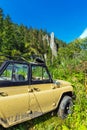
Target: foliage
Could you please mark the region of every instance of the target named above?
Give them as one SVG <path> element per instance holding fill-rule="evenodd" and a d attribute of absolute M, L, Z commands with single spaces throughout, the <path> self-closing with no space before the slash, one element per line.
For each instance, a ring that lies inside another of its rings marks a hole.
<path fill-rule="evenodd" d="M 44 30 L 40 29 L 40 30 L 30 27 L 31 28 L 26 27 L 23 25 L 22 24 L 20 25 L 13 23 L 9 15 L 5 16 L 4 17 L 3 11 L 4 10 L 0 9 L 0 53 L 2 54 L 14 56 L 19 56 L 28 57 L 28 60 L 31 55 L 37 55 L 41 57 L 45 60 L 48 58 L 49 60 L 52 54 L 50 53 L 51 51 L 50 46 L 48 42 L 50 41 L 50 38 L 49 33 L 48 33 Z M 55 40 L 56 43 L 58 48 L 59 48 L 59 45 L 64 46 L 67 44 L 60 40 L 59 41 L 56 37 Z M 43 37 L 48 36 L 48 40 L 45 38 Z"/>
<path fill-rule="evenodd" d="M 67 119 L 63 120 L 60 119 L 56 116 L 51 116 L 50 113 L 43 116 L 30 121 L 24 123 L 7 129 L 8 130 L 83 130 L 81 129 L 86 130 L 87 128 L 87 101 L 84 83 L 85 81 L 84 74 L 87 70 L 84 65 L 87 60 L 87 38 L 83 39 L 77 39 L 74 41 L 66 45 L 64 42 L 55 38 L 55 43 L 57 44 L 58 50 L 57 58 L 53 57 L 53 63 L 51 59 L 52 57 L 50 48 L 46 40 L 42 41 L 43 37 L 48 33 L 46 31 L 34 29 L 32 27 L 28 28 L 23 25 L 19 25 L 12 23 L 12 22 L 9 16 L 4 17 L 2 8 L 1 10 L 0 8 L 0 52 L 5 54 L 14 56 L 15 55 L 19 55 L 30 58 L 28 57 L 31 55 L 38 55 L 44 59 L 46 54 L 47 59 L 46 62 L 52 75 L 54 79 L 61 79 L 66 80 L 72 83 L 76 96 L 76 100 L 74 101 L 73 114 L 69 115 Z"/>

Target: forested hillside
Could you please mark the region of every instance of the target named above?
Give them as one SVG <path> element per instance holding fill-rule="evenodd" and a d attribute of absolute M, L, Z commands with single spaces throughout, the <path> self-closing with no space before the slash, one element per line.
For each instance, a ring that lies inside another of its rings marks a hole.
<path fill-rule="evenodd" d="M 13 23 L 9 15 L 5 16 L 2 9 L 0 9 L 0 52 L 3 54 L 5 54 L 13 56 L 17 55 L 21 56 L 20 55 L 25 57 L 29 57 L 34 54 L 34 55 L 38 55 L 44 58 L 44 54 L 45 54 L 49 55 L 50 49 L 50 47 L 47 42 L 48 42 L 49 40 L 50 42 L 50 34 L 45 30 L 40 29 L 40 30 L 30 27 L 27 27 L 23 25 L 20 25 Z M 57 46 L 57 48 L 62 47 L 66 45 L 63 41 L 59 40 L 56 38 L 55 37 L 55 42 Z M 48 41 L 47 40 L 45 37 L 47 35 L 48 37 Z"/>
<path fill-rule="evenodd" d="M 52 56 L 52 52 L 51 51 L 50 46 L 47 41 L 50 41 L 50 34 L 45 30 L 40 29 L 40 30 L 31 27 L 27 27 L 23 25 L 19 25 L 12 22 L 10 16 L 5 16 L 3 11 L 4 10 L 0 9 L 0 54 L 2 54 L 14 56 L 22 56 L 26 58 L 28 58 L 32 55 L 37 55 L 46 60 L 46 63 L 54 79 L 61 79 L 69 81 L 72 83 L 76 96 L 76 100 L 74 101 L 74 105 L 73 112 L 68 118 L 64 120 L 60 120 L 58 117 L 54 116 L 53 117 L 49 114 L 31 121 L 15 126 L 11 128 L 8 128 L 8 130 L 83 130 L 87 130 L 87 101 L 86 94 L 87 76 L 86 78 L 87 70 L 87 38 L 81 39 L 77 39 L 68 44 L 56 38 L 54 39 L 57 47 L 57 56 Z M 47 39 L 43 40 L 43 39 L 47 34 L 48 36 L 48 40 Z"/>

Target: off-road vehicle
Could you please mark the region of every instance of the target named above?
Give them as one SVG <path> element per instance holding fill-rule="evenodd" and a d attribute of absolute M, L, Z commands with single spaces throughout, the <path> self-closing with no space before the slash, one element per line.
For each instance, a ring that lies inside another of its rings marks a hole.
<path fill-rule="evenodd" d="M 26 61 L 22 60 L 7 60 L 1 65 L 0 70 L 0 125 L 1 125 L 6 128 L 17 124 L 34 118 L 42 115 L 46 113 L 56 111 L 59 117 L 64 118 L 71 112 L 71 107 L 73 104 L 72 100 L 73 94 L 73 89 L 70 83 L 65 81 L 59 80 L 54 81 L 51 76 L 48 70 L 46 65 L 42 60 L 38 59 L 36 60 L 38 61 L 30 63 Z"/>

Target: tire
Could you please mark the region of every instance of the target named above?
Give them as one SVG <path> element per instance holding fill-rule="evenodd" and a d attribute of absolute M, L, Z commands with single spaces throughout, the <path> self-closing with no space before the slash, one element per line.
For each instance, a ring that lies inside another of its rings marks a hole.
<path fill-rule="evenodd" d="M 72 113 L 72 108 L 73 104 L 72 99 L 70 96 L 64 96 L 60 103 L 59 108 L 57 114 L 60 118 L 64 119 L 65 118 L 70 114 Z"/>

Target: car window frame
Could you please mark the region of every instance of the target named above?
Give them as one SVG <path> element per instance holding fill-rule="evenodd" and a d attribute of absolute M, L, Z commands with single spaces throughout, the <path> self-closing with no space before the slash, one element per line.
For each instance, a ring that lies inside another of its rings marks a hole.
<path fill-rule="evenodd" d="M 30 79 L 31 83 L 31 85 L 36 84 L 40 84 L 53 83 L 53 81 L 47 67 L 45 64 L 31 64 L 31 68 L 30 66 L 31 70 L 30 68 L 31 74 L 30 78 L 31 77 Z M 46 68 L 47 73 L 49 77 L 49 79 L 44 80 L 46 79 L 42 80 L 32 80 L 32 66 L 40 66 Z"/>
<path fill-rule="evenodd" d="M 14 67 L 14 64 L 23 64 L 28 66 L 27 79 L 28 80 L 23 81 L 19 82 L 21 81 L 15 81 L 15 82 L 11 80 L 5 80 L 7 81 L 4 80 L 0 81 L 0 87 L 4 87 L 8 86 L 6 87 L 10 86 L 8 87 L 13 86 L 20 86 L 29 85 L 30 84 L 29 81 L 29 73 L 30 69 L 29 68 L 29 64 L 26 62 L 21 62 L 17 61 L 19 62 L 15 61 L 7 61 L 6 63 L 1 70 L 0 75 L 3 73 L 8 66 L 9 64 L 13 64 Z"/>

